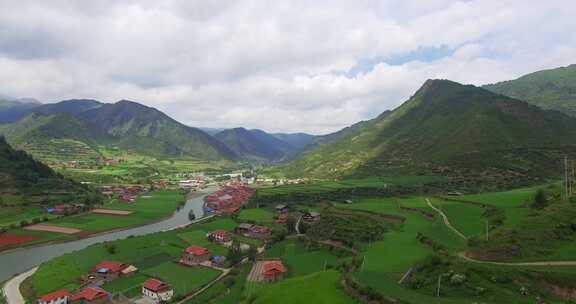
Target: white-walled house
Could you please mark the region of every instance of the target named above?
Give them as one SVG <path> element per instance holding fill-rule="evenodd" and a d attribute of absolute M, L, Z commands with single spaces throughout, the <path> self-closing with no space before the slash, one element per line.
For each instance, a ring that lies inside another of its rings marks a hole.
<path fill-rule="evenodd" d="M 155 303 L 163 302 L 167 302 L 171 300 L 173 296 L 174 292 L 170 285 L 162 281 L 155 279 L 149 279 L 143 283 L 142 290 L 142 294 L 147 297 L 151 298 Z"/>

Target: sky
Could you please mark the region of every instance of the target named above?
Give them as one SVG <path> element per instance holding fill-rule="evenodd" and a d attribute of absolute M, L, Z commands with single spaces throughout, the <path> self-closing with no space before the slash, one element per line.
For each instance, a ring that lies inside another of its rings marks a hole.
<path fill-rule="evenodd" d="M 529 72 L 576 63 L 576 2 L 565 0 L 482 0 L 474 1 L 438 0 L 396 0 L 232 1 L 228 0 L 136 1 L 58 1 L 0 0 L 0 96 L 31 97 L 46 103 L 75 98 L 91 98 L 106 102 L 128 99 L 159 109 L 184 124 L 199 127 L 235 127 L 258 128 L 273 132 L 304 132 L 319 134 L 332 132 L 359 121 L 373 118 L 383 111 L 397 107 L 414 93 L 426 79 L 438 78 L 478 85 L 516 78 Z"/>

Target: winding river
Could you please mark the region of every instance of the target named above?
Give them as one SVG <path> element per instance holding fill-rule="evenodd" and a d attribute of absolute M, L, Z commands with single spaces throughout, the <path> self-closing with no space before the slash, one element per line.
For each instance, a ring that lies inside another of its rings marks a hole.
<path fill-rule="evenodd" d="M 37 266 L 46 261 L 58 256 L 85 248 L 93 244 L 125 238 L 129 236 L 139 236 L 161 231 L 168 230 L 183 225 L 190 224 L 189 216 L 189 212 L 193 211 L 196 217 L 195 222 L 200 220 L 204 217 L 203 204 L 203 197 L 217 189 L 214 187 L 209 187 L 193 197 L 189 198 L 183 208 L 176 212 L 168 219 L 155 223 L 87 238 L 63 243 L 49 244 L 0 253 L 0 282 L 4 281 L 15 275 Z"/>

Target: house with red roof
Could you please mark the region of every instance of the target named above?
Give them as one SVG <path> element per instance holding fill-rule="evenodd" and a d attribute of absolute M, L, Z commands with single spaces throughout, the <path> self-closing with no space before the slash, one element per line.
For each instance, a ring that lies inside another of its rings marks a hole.
<path fill-rule="evenodd" d="M 270 238 L 271 234 L 271 232 L 270 228 L 264 226 L 260 226 L 252 224 L 246 223 L 240 223 L 236 228 L 236 232 L 243 235 L 247 237 L 264 240 Z"/>
<path fill-rule="evenodd" d="M 263 269 L 263 278 L 265 282 L 274 282 L 283 279 L 285 272 L 286 274 L 286 269 L 282 262 L 279 260 L 274 260 L 272 261 L 268 261 L 264 262 Z"/>
<path fill-rule="evenodd" d="M 152 278 L 145 281 L 142 286 L 142 294 L 146 297 L 150 298 L 154 303 L 167 302 L 171 300 L 174 294 L 172 287 L 166 283 L 157 279 Z"/>
<path fill-rule="evenodd" d="M 96 265 L 92 270 L 92 274 L 96 277 L 104 280 L 105 281 L 112 281 L 116 279 L 122 275 L 122 271 L 130 266 L 130 265 L 122 263 L 110 261 L 102 261 Z"/>
<path fill-rule="evenodd" d="M 110 298 L 110 294 L 104 290 L 100 288 L 92 287 L 86 287 L 70 297 L 70 303 L 75 304 L 75 303 L 88 304 L 96 304 L 109 302 Z"/>
<path fill-rule="evenodd" d="M 231 239 L 230 233 L 224 230 L 217 230 L 207 233 L 206 238 L 211 241 L 218 243 L 225 243 L 230 241 Z"/>
<path fill-rule="evenodd" d="M 210 250 L 199 246 L 193 245 L 187 248 L 186 248 L 180 260 L 180 264 L 181 263 L 188 266 L 195 266 L 209 261 L 211 256 Z"/>
<path fill-rule="evenodd" d="M 59 290 L 54 292 L 44 295 L 37 300 L 37 304 L 67 304 L 69 299 L 71 295 L 69 291 L 67 290 Z"/>

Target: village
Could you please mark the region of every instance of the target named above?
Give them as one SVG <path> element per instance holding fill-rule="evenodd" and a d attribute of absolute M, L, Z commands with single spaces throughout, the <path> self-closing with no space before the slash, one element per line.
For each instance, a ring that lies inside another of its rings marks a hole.
<path fill-rule="evenodd" d="M 97 303 L 167 303 L 191 298 L 244 264 L 251 264 L 250 270 L 246 275 L 246 280 L 255 284 L 267 284 L 283 280 L 288 274 L 289 268 L 284 263 L 281 257 L 271 257 L 264 254 L 267 248 L 279 240 L 274 232 L 284 228 L 289 216 L 299 216 L 298 220 L 312 225 L 319 220 L 320 213 L 316 212 L 303 213 L 292 210 L 285 204 L 279 204 L 270 210 L 273 215 L 270 221 L 261 222 L 252 220 L 244 220 L 238 217 L 254 192 L 248 185 L 236 180 L 221 182 L 219 190 L 203 197 L 207 225 L 213 225 L 220 228 L 207 231 L 201 235 L 193 231 L 182 233 L 177 232 L 188 228 L 182 227 L 171 232 L 178 233 L 180 242 L 171 245 L 181 248 L 179 254 L 167 262 L 175 273 L 182 271 L 198 269 L 214 270 L 219 274 L 213 280 L 183 294 L 175 290 L 173 283 L 186 277 L 175 278 L 168 274 L 157 275 L 153 272 L 139 269 L 146 268 L 145 263 L 132 263 L 120 260 L 103 259 L 91 266 L 89 271 L 75 278 L 73 284 L 78 287 L 74 289 L 59 289 L 39 296 L 36 304 Z M 142 193 L 143 189 L 134 187 L 111 187 L 101 189 L 112 195 L 117 195 L 128 204 L 131 198 Z M 134 292 L 134 286 L 130 286 L 132 290 L 129 297 L 124 293 L 119 293 L 117 289 L 108 287 L 128 284 L 137 281 L 139 293 Z M 70 207 L 54 207 L 53 212 L 62 212 Z M 220 223 L 226 223 L 225 227 L 219 227 Z M 105 247 L 110 254 L 110 247 Z M 230 218 L 238 218 L 234 222 Z"/>

